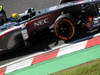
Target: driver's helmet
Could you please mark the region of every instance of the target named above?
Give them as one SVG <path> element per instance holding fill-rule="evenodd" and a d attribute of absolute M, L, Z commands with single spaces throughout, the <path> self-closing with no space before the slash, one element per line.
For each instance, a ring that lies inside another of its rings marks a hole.
<path fill-rule="evenodd" d="M 3 10 L 3 6 L 1 4 L 0 6 L 0 12 L 4 11 Z"/>
<path fill-rule="evenodd" d="M 0 25 L 4 24 L 7 20 L 6 14 L 4 10 L 2 5 L 0 5 Z"/>
<path fill-rule="evenodd" d="M 15 19 L 19 19 L 19 17 L 20 17 L 18 13 L 14 13 L 10 16 Z"/>

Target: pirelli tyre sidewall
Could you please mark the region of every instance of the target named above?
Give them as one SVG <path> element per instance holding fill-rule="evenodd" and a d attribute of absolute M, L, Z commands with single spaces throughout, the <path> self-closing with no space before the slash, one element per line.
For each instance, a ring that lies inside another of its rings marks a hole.
<path fill-rule="evenodd" d="M 7 50 L 14 50 L 22 48 L 25 46 L 24 41 L 21 34 L 20 30 L 13 30 L 15 31 L 11 32 L 5 36 L 2 40 L 3 44 L 2 42 L 2 49 Z"/>
<path fill-rule="evenodd" d="M 54 31 L 57 37 L 63 40 L 71 40 L 73 37 L 74 39 L 74 37 L 76 33 L 76 26 L 75 28 L 76 24 L 74 18 L 70 15 L 62 14 L 64 15 L 59 16 L 55 22 L 54 27 Z"/>

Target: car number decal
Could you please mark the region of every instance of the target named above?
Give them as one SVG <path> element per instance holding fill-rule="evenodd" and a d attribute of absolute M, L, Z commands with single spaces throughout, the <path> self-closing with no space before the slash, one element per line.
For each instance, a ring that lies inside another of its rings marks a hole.
<path fill-rule="evenodd" d="M 26 27 L 26 24 L 22 24 L 22 28 L 21 26 L 22 29 L 21 34 L 22 32 L 22 36 L 24 40 L 27 40 L 29 37 L 27 30 L 25 27 Z"/>

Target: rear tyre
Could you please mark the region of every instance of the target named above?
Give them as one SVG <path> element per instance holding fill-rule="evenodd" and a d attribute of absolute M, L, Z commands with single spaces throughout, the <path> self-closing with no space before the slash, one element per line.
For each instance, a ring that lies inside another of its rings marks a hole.
<path fill-rule="evenodd" d="M 54 26 L 55 24 L 54 29 L 54 31 L 57 37 L 63 40 L 70 40 L 75 36 L 76 32 L 76 27 L 75 26 L 76 24 L 73 17 L 70 15 L 65 15 L 58 17 L 57 21 L 56 19 Z"/>

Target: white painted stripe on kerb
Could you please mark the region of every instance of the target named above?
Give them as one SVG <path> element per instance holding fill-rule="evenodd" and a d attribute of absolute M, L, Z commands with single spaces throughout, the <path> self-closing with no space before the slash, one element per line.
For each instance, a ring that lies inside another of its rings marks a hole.
<path fill-rule="evenodd" d="M 14 64 L 7 66 L 5 73 L 7 73 L 17 70 L 27 67 L 31 65 L 33 60 L 35 59 L 33 58 L 29 58 L 29 59 L 22 61 L 20 61 Z"/>
<path fill-rule="evenodd" d="M 59 46 L 53 47 L 52 50 L 54 50 L 60 48 L 71 45 L 71 43 L 67 43 L 69 44 L 64 44 Z"/>
<path fill-rule="evenodd" d="M 87 43 L 87 41 L 84 41 L 82 42 L 68 46 L 65 47 L 60 49 L 59 53 L 58 53 L 57 57 L 60 56 L 71 53 L 77 51 L 78 51 L 85 48 Z"/>
<path fill-rule="evenodd" d="M 96 34 L 92 37 L 95 37 L 100 36 L 100 33 Z"/>

